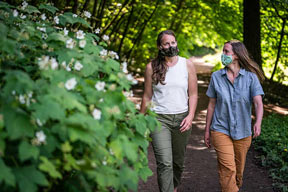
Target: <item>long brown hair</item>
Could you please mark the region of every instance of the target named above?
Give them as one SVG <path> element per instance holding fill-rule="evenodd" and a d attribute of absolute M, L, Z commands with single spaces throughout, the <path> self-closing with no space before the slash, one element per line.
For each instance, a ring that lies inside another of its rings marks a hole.
<path fill-rule="evenodd" d="M 245 69 L 248 71 L 255 73 L 260 81 L 266 80 L 263 72 L 259 67 L 259 66 L 256 62 L 252 60 L 244 44 L 238 40 L 231 40 L 225 43 L 225 44 L 229 43 L 232 47 L 232 50 L 234 53 L 238 58 L 238 60 L 240 67 Z"/>
<path fill-rule="evenodd" d="M 157 57 L 152 60 L 152 70 L 153 68 L 152 79 L 154 84 L 158 84 L 160 82 L 163 86 L 164 84 L 165 78 L 168 68 L 168 67 L 165 62 L 165 57 L 160 54 L 160 50 L 159 49 Z M 162 37 L 165 35 L 169 35 L 174 36 L 175 40 L 177 38 L 172 30 L 166 30 L 159 33 L 157 39 L 157 47 L 160 47 L 161 45 Z"/>

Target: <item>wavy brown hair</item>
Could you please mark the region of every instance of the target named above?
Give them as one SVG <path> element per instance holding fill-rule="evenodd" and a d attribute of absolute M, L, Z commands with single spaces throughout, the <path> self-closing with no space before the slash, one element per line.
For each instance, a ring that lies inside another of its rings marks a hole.
<path fill-rule="evenodd" d="M 231 40 L 225 43 L 225 44 L 229 43 L 232 47 L 232 50 L 234 53 L 238 58 L 238 60 L 240 67 L 245 69 L 256 74 L 258 78 L 261 82 L 265 80 L 265 77 L 263 72 L 259 67 L 259 66 L 256 62 L 252 60 L 244 44 L 238 40 Z"/>
<path fill-rule="evenodd" d="M 152 70 L 153 68 L 152 79 L 154 84 L 158 84 L 160 82 L 163 86 L 164 84 L 165 78 L 168 68 L 168 67 L 165 61 L 165 57 L 160 55 L 160 51 L 159 49 L 157 57 L 152 60 Z M 176 37 L 173 31 L 171 30 L 166 30 L 159 33 L 157 39 L 157 47 L 160 47 L 161 45 L 162 37 L 165 35 L 172 35 L 176 40 Z"/>

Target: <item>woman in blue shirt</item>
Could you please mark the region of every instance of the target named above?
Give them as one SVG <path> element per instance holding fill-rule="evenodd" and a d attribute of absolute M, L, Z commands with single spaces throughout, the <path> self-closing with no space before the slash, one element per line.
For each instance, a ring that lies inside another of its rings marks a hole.
<path fill-rule="evenodd" d="M 219 179 L 221 186 L 223 192 L 238 192 L 241 187 L 247 152 L 251 144 L 251 137 L 252 133 L 251 126 L 251 112 L 252 102 L 255 106 L 256 118 L 255 124 L 253 125 L 254 137 L 260 136 L 261 131 L 261 125 L 263 113 L 263 109 L 262 96 L 264 93 L 259 80 L 264 80 L 264 75 L 255 62 L 250 58 L 247 50 L 244 44 L 237 40 L 232 40 L 224 43 L 223 53 L 221 57 L 221 62 L 226 67 L 213 73 L 211 79 L 206 95 L 209 97 L 209 101 L 206 118 L 205 139 L 206 146 L 210 148 L 210 138 L 215 150 L 217 154 Z"/>

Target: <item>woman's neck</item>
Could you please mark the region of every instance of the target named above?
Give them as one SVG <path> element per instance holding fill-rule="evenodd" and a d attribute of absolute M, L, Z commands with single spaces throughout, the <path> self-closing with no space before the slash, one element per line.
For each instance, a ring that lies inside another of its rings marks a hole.
<path fill-rule="evenodd" d="M 171 67 L 175 65 L 176 64 L 178 60 L 178 56 L 175 56 L 171 57 L 165 57 L 165 62 L 167 65 L 167 66 Z"/>
<path fill-rule="evenodd" d="M 236 63 L 231 63 L 227 68 L 228 72 L 232 74 L 234 78 L 238 76 L 240 70 L 240 66 L 238 62 L 234 62 Z"/>

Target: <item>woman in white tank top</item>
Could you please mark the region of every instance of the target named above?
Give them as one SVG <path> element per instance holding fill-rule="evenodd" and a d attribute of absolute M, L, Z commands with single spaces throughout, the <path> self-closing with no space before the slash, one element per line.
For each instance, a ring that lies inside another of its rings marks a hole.
<path fill-rule="evenodd" d="M 191 133 L 191 128 L 197 104 L 197 77 L 193 63 L 185 58 L 178 56 L 177 42 L 174 34 L 172 30 L 161 31 L 157 38 L 158 56 L 154 59 L 146 66 L 145 77 L 145 88 L 142 100 L 140 112 L 145 113 L 150 102 L 152 102 L 154 107 L 151 109 L 157 114 L 157 118 L 161 123 L 162 126 L 160 130 L 157 130 L 151 133 L 152 143 L 157 164 L 157 174 L 159 190 L 165 192 L 175 192 L 180 183 L 184 162 L 184 156 L 188 139 Z"/>

